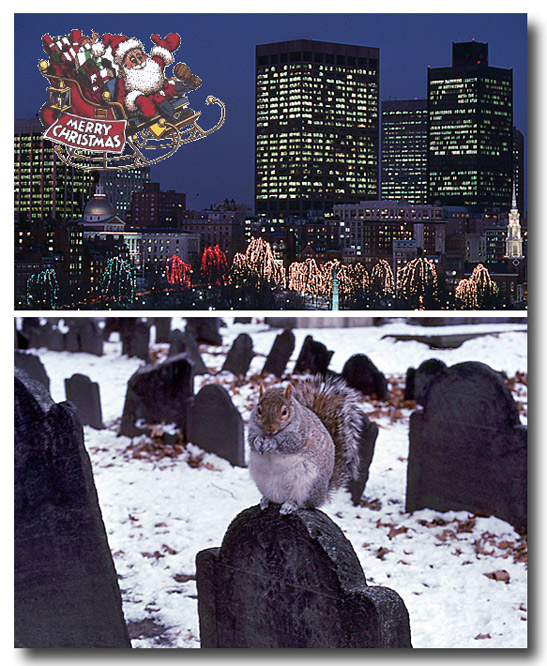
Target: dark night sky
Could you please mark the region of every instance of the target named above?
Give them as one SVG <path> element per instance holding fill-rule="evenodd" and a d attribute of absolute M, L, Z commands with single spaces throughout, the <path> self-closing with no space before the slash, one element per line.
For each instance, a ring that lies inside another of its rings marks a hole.
<path fill-rule="evenodd" d="M 525 14 L 303 14 L 89 14 L 45 14 L 15 14 L 15 118 L 33 117 L 46 99 L 46 80 L 38 73 L 37 62 L 44 57 L 41 45 L 41 34 L 68 34 L 72 28 L 80 28 L 89 35 L 92 29 L 99 33 L 120 33 L 140 38 L 148 53 L 152 45 L 149 37 L 153 33 L 179 32 L 183 43 L 176 53 L 176 61 L 186 62 L 203 81 L 201 88 L 189 94 L 190 105 L 196 110 L 203 110 L 201 124 L 204 129 L 214 125 L 218 116 L 218 107 L 205 107 L 205 97 L 211 94 L 223 100 L 227 108 L 226 124 L 217 132 L 203 140 L 181 147 L 175 155 L 152 169 L 152 180 L 160 181 L 162 189 L 174 189 L 188 194 L 188 208 L 204 208 L 227 198 L 253 205 L 254 141 L 254 57 L 256 44 L 300 38 L 380 47 L 380 100 L 426 98 L 427 66 L 438 67 L 451 65 L 451 42 L 475 40 L 489 43 L 489 65 L 513 69 L 514 89 L 514 125 L 527 136 L 527 20 Z"/>

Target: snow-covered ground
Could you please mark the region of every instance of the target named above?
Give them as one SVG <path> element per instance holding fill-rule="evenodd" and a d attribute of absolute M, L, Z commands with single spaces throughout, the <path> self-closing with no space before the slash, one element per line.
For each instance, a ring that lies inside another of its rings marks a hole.
<path fill-rule="evenodd" d="M 517 380 L 511 383 L 514 397 L 520 404 L 522 423 L 526 423 L 527 338 L 524 324 L 457 326 L 429 329 L 398 321 L 380 327 L 295 329 L 296 347 L 287 369 L 291 371 L 305 336 L 309 334 L 335 352 L 330 367 L 338 372 L 353 353 L 365 353 L 390 380 L 391 398 L 386 403 L 363 401 L 363 407 L 380 428 L 362 506 L 354 507 L 347 492 L 340 490 L 323 510 L 340 526 L 358 555 L 369 584 L 391 587 L 401 595 L 409 611 L 413 646 L 417 648 L 521 648 L 527 646 L 527 543 L 510 525 L 498 519 L 476 517 L 464 512 L 416 511 L 412 516 L 404 511 L 409 416 L 412 410 L 400 404 L 406 369 L 432 357 L 450 365 L 470 359 L 483 362 Z M 122 356 L 120 342 L 113 334 L 102 357 L 36 349 L 51 380 L 51 395 L 57 402 L 65 400 L 64 379 L 79 371 L 100 384 L 103 415 L 107 428 L 101 431 L 85 426 L 86 445 L 92 462 L 98 494 L 123 597 L 124 612 L 135 648 L 200 648 L 194 561 L 197 551 L 219 545 L 230 522 L 243 509 L 258 502 L 260 497 L 245 468 L 235 468 L 225 461 L 190 444 L 169 450 L 170 456 L 147 440 L 116 436 L 123 407 L 127 381 L 143 361 Z M 227 388 L 246 422 L 257 395 L 256 377 L 279 330 L 269 328 L 259 321 L 245 325 L 226 320 L 222 347 L 200 346 L 204 361 L 212 374 L 195 379 L 195 392 L 205 383 L 220 382 Z M 218 373 L 234 338 L 243 331 L 251 334 L 256 354 L 245 382 L 237 382 L 230 372 Z M 489 330 L 491 334 L 468 341 L 455 350 L 433 350 L 421 343 L 383 337 L 390 334 L 457 332 Z M 153 345 L 161 359 L 168 345 Z M 174 319 L 174 325 L 184 329 L 183 320 Z"/>

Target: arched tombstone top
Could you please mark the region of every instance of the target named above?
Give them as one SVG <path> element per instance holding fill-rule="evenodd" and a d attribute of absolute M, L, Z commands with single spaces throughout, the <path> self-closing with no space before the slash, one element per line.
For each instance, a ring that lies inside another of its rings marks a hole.
<path fill-rule="evenodd" d="M 424 401 L 424 417 L 430 421 L 443 422 L 447 427 L 464 424 L 479 428 L 500 429 L 515 426 L 520 424 L 518 409 L 510 390 L 500 374 L 482 362 L 463 362 L 450 367 L 433 378 L 428 388 Z"/>

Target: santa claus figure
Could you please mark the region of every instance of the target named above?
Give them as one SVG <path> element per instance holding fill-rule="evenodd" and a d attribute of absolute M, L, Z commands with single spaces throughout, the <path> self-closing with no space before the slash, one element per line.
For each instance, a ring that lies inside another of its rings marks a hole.
<path fill-rule="evenodd" d="M 144 119 L 153 118 L 159 111 L 168 114 L 171 108 L 170 100 L 198 87 L 201 82 L 199 78 L 191 74 L 190 69 L 182 63 L 176 64 L 174 72 L 178 80 L 168 79 L 165 75 L 165 68 L 174 62 L 174 52 L 180 47 L 180 36 L 172 32 L 162 39 L 157 33 L 150 36 L 155 45 L 147 56 L 142 42 L 135 38 L 129 38 L 123 35 L 115 35 L 105 34 L 101 40 L 94 43 L 92 48 L 93 54 L 97 57 L 102 56 L 110 46 L 114 64 L 119 68 L 114 99 L 124 105 L 129 115 L 136 114 Z"/>

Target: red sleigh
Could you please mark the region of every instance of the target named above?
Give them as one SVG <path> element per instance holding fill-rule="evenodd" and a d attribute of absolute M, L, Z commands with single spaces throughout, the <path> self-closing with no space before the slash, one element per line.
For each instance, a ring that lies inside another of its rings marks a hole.
<path fill-rule="evenodd" d="M 55 150 L 60 159 L 69 165 L 86 170 L 110 170 L 136 168 L 157 163 L 171 156 L 183 145 L 203 138 L 218 130 L 225 121 L 225 104 L 220 100 L 212 96 L 207 97 L 206 104 L 217 104 L 220 108 L 220 117 L 216 125 L 207 130 L 202 129 L 197 121 L 202 113 L 191 109 L 185 96 L 173 100 L 174 111 L 167 117 L 159 113 L 151 119 L 144 120 L 128 116 L 123 105 L 113 100 L 110 93 L 106 90 L 97 94 L 84 90 L 79 80 L 55 73 L 55 69 L 47 60 L 41 60 L 38 66 L 41 73 L 49 82 L 47 101 L 40 110 L 40 119 L 46 130 L 44 136 L 55 142 Z M 90 121 L 107 126 L 116 124 L 123 128 L 123 144 L 120 151 L 118 141 L 115 149 L 101 146 L 87 149 L 65 139 L 62 131 L 55 131 L 67 118 L 78 119 L 88 125 Z"/>

